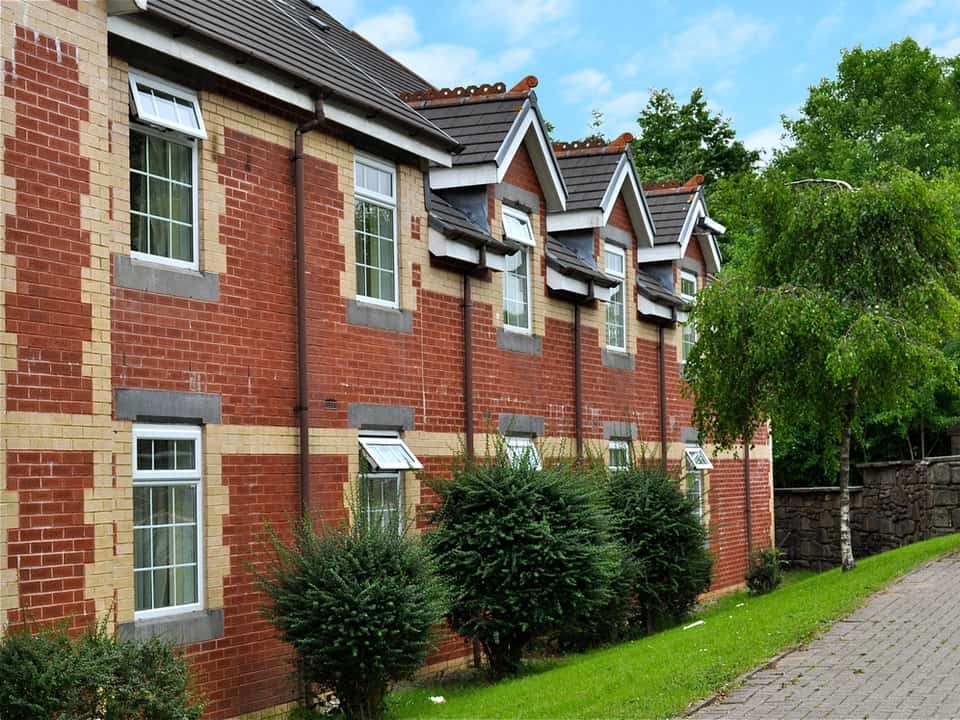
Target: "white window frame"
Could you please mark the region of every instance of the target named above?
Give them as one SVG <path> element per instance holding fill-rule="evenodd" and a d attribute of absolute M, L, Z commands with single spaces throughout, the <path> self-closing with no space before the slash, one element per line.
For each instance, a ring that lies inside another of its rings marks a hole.
<path fill-rule="evenodd" d="M 712 470 L 713 466 L 706 452 L 698 445 L 693 445 L 685 447 L 684 451 L 686 459 L 688 465 L 699 470 Z"/>
<path fill-rule="evenodd" d="M 360 435 L 359 440 L 360 446 L 375 472 L 391 472 L 423 469 L 423 465 L 402 439 L 398 435 L 388 436 Z M 379 464 L 376 459 L 376 446 L 385 446 L 400 449 L 408 458 L 408 462 L 403 465 L 390 466 Z"/>
<path fill-rule="evenodd" d="M 629 464 L 631 453 L 631 443 L 626 440 L 613 439 L 609 441 L 608 450 L 608 469 L 615 471 L 624 470 L 630 468 Z M 615 450 L 622 450 L 626 452 L 628 465 L 614 465 L 612 461 L 612 452 Z"/>
<path fill-rule="evenodd" d="M 141 261 L 195 271 L 199 270 L 200 239 L 199 226 L 199 189 L 198 146 L 194 139 L 180 136 L 167 132 L 160 131 L 148 125 L 137 123 L 131 123 L 130 132 L 137 132 L 191 148 L 192 168 L 192 225 L 193 247 L 193 261 L 190 262 L 139 251 L 131 250 L 131 257 Z M 149 215 L 142 215 L 149 220 Z"/>
<path fill-rule="evenodd" d="M 402 534 L 404 529 L 405 519 L 405 479 L 403 471 L 372 471 L 365 473 L 361 473 L 359 480 L 362 485 L 367 480 L 380 480 L 391 479 L 396 482 L 398 504 L 397 521 L 398 519 L 397 530 L 398 534 Z M 370 523 L 372 510 L 367 505 L 360 509 L 363 513 L 364 521 Z M 361 498 L 367 490 L 361 486 Z"/>
<path fill-rule="evenodd" d="M 620 280 L 619 290 L 620 294 L 620 304 L 622 311 L 622 321 L 621 326 L 623 341 L 622 345 L 611 345 L 608 341 L 606 345 L 607 349 L 620 352 L 626 352 L 628 344 L 627 333 L 626 292 L 626 253 L 623 248 L 607 242 L 604 247 L 605 257 L 604 267 L 605 273 Z M 618 272 L 607 267 L 606 256 L 609 254 L 620 256 L 623 262 L 623 270 Z M 609 332 L 606 332 L 606 327 L 610 325 L 609 309 L 615 305 L 612 301 L 613 293 L 611 291 L 611 300 L 607 304 L 605 328 L 606 340 L 609 341 Z"/>
<path fill-rule="evenodd" d="M 694 507 L 695 515 L 702 524 L 706 516 L 705 499 L 705 474 L 703 470 L 688 466 L 684 478 L 685 485 L 684 492 L 689 497 L 691 478 L 698 486 L 697 502 Z"/>
<path fill-rule="evenodd" d="M 683 269 L 680 276 L 680 298 L 691 304 L 696 301 L 696 293 L 699 288 L 697 274 Z M 691 347 L 696 343 L 697 339 L 696 327 L 689 320 L 681 325 L 680 350 L 680 359 L 681 369 L 685 366 L 688 359 L 688 353 L 686 345 L 686 337 L 688 332 L 692 338 Z M 684 292 L 683 289 L 684 280 L 692 282 L 695 289 L 693 295 Z"/>
<path fill-rule="evenodd" d="M 169 425 L 138 423 L 133 426 L 132 437 L 131 462 L 133 487 L 174 486 L 196 486 L 197 572 L 197 602 L 183 605 L 176 605 L 133 612 L 135 621 L 179 615 L 202 610 L 205 606 L 205 565 L 203 472 L 204 460 L 201 428 L 197 426 Z M 172 471 L 158 470 L 142 471 L 137 469 L 137 448 L 139 439 L 162 439 L 166 440 L 189 439 L 195 441 L 195 457 L 197 466 L 194 470 Z"/>
<path fill-rule="evenodd" d="M 536 469 L 542 469 L 542 461 L 538 450 L 533 438 L 529 436 L 513 435 L 507 435 L 504 439 L 506 448 L 511 464 L 515 465 L 521 456 L 521 453 L 531 453 L 533 464 Z"/>
<path fill-rule="evenodd" d="M 532 335 L 532 297 L 533 271 L 532 264 L 533 256 L 531 248 L 535 247 L 535 241 L 533 235 L 532 221 L 526 213 L 503 204 L 502 209 L 502 215 L 512 217 L 526 224 L 529 234 L 529 238 L 525 240 L 521 239 L 512 239 L 513 242 L 518 242 L 524 246 L 516 251 L 524 254 L 524 264 L 526 268 L 526 327 L 514 325 L 507 322 L 505 309 L 503 317 L 503 326 L 505 330 L 527 335 Z M 503 273 L 503 293 L 504 307 L 506 304 L 506 291 L 508 270 Z"/>
<path fill-rule="evenodd" d="M 174 131 L 198 139 L 208 139 L 197 94 L 188 88 L 162 79 L 139 70 L 130 69 L 128 73 L 130 90 L 130 95 L 135 117 L 140 122 Z M 143 107 L 141 102 L 139 84 L 164 92 L 192 106 L 198 122 L 198 128 L 165 119 Z"/>
<path fill-rule="evenodd" d="M 354 159 L 354 183 L 355 203 L 357 199 L 392 210 L 393 224 L 394 297 L 393 302 L 361 294 L 358 287 L 356 297 L 360 302 L 392 308 L 400 308 L 400 296 L 399 279 L 400 273 L 399 256 L 398 209 L 397 169 L 395 165 L 364 153 L 356 152 Z M 393 189 L 393 195 L 389 196 L 360 187 L 356 181 L 358 163 L 391 174 L 391 185 Z M 354 266 L 353 271 L 356 276 L 358 258 L 354 256 Z M 355 226 L 354 233 L 358 232 Z M 356 242 L 354 236 L 354 248 Z"/>
<path fill-rule="evenodd" d="M 526 237 L 514 237 L 508 234 L 506 228 L 506 223 L 501 219 L 504 232 L 504 237 L 508 240 L 532 247 L 536 245 L 533 231 L 532 220 L 528 214 L 522 211 L 506 205 L 502 205 L 502 217 L 510 217 L 524 224 L 527 231 Z"/>

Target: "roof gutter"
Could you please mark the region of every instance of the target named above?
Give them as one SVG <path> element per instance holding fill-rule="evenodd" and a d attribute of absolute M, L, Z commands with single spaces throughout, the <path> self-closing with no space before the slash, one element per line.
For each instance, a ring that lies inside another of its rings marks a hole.
<path fill-rule="evenodd" d="M 297 411 L 299 423 L 299 502 L 301 515 L 306 516 L 311 509 L 310 494 L 309 389 L 306 255 L 305 242 L 305 189 L 303 136 L 325 124 L 323 101 L 319 99 L 315 101 L 314 117 L 296 128 L 294 135 L 294 151 L 291 158 L 294 168 L 295 202 L 295 230 L 297 309 L 298 383 Z"/>

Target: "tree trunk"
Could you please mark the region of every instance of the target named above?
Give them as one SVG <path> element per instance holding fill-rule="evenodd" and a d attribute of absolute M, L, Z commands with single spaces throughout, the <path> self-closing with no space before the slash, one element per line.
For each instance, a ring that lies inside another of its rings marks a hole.
<path fill-rule="evenodd" d="M 851 427 L 849 421 L 844 424 L 842 432 L 842 440 L 840 462 L 840 530 L 841 564 L 842 570 L 845 572 L 853 569 L 855 564 L 852 548 L 852 541 L 850 525 L 850 495 L 849 491 Z"/>

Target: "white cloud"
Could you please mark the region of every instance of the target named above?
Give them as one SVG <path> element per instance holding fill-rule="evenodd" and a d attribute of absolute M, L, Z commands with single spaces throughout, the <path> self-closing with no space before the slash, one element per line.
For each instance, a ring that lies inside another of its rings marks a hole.
<path fill-rule="evenodd" d="M 835 30 L 841 26 L 843 19 L 842 11 L 842 7 L 834 11 L 820 19 L 814 26 L 810 35 L 810 41 L 815 44 L 825 41 Z"/>
<path fill-rule="evenodd" d="M 347 24 L 354 18 L 357 8 L 357 0 L 325 0 L 322 4 L 322 9 L 342 24 Z"/>
<path fill-rule="evenodd" d="M 712 66 L 737 64 L 769 41 L 774 33 L 773 25 L 726 7 L 722 7 L 694 19 L 684 29 L 668 38 L 667 62 L 677 67 L 689 68 L 695 65 L 708 64 Z"/>
<path fill-rule="evenodd" d="M 484 27 L 496 27 L 505 34 L 510 43 L 540 35 L 545 27 L 555 25 L 568 17 L 573 8 L 573 0 L 467 0 L 459 5 L 462 13 L 473 25 Z"/>
<path fill-rule="evenodd" d="M 900 13 L 909 16 L 913 16 L 919 14 L 924 11 L 930 9 L 935 5 L 934 0 L 907 0 L 900 6 Z"/>
<path fill-rule="evenodd" d="M 416 27 L 416 21 L 412 14 L 404 7 L 395 7 L 387 12 L 362 19 L 354 25 L 354 30 L 375 45 L 388 52 L 393 52 L 397 50 L 414 46 L 419 42 L 420 37 Z"/>
<path fill-rule="evenodd" d="M 482 54 L 474 48 L 451 44 L 433 44 L 393 52 L 394 57 L 437 87 L 447 87 L 505 80 L 509 88 L 514 77 L 519 78 L 520 71 L 532 60 L 533 52 L 526 48 L 515 48 L 506 50 L 496 55 Z"/>
<path fill-rule="evenodd" d="M 636 122 L 642 109 L 646 106 L 649 96 L 648 91 L 629 91 L 622 94 L 597 103 L 596 108 L 603 112 L 603 131 L 607 138 L 614 138 L 625 132 L 637 133 L 638 127 Z"/>
<path fill-rule="evenodd" d="M 785 143 L 782 137 L 783 133 L 782 125 L 778 122 L 758 129 L 744 136 L 742 140 L 744 144 L 747 148 L 760 151 L 761 155 L 761 163 L 764 165 L 768 164 L 772 158 L 772 150 L 784 147 Z"/>
<path fill-rule="evenodd" d="M 736 84 L 731 77 L 724 77 L 712 85 L 712 92 L 715 94 L 724 94 L 730 92 L 736 87 Z"/>
<path fill-rule="evenodd" d="M 560 83 L 563 88 L 566 99 L 570 102 L 577 102 L 607 95 L 611 89 L 611 83 L 605 74 L 597 70 L 588 68 L 584 69 L 561 78 Z"/>
<path fill-rule="evenodd" d="M 957 36 L 943 42 L 932 48 L 934 53 L 943 57 L 952 57 L 960 55 L 960 36 Z"/>

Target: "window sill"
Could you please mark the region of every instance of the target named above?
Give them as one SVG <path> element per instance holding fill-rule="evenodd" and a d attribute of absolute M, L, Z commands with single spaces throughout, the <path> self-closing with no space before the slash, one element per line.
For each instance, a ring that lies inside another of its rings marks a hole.
<path fill-rule="evenodd" d="M 114 258 L 114 284 L 118 287 L 213 302 L 219 302 L 219 275 L 215 273 L 206 273 L 195 270 L 183 269 L 139 259 L 126 255 L 116 254 Z"/>
<path fill-rule="evenodd" d="M 601 357 L 602 365 L 608 368 L 614 369 L 631 371 L 635 370 L 635 356 L 620 350 L 612 350 L 608 348 L 603 348 L 601 352 Z"/>
<path fill-rule="evenodd" d="M 218 639 L 224 636 L 223 609 L 212 609 L 192 612 L 173 614 L 120 624 L 118 628 L 118 636 L 123 640 L 144 641 L 154 637 L 159 637 L 176 645 L 186 645 Z"/>
<path fill-rule="evenodd" d="M 411 334 L 413 330 L 412 313 L 407 310 L 402 310 L 383 305 L 370 303 L 355 299 L 348 299 L 346 309 L 346 323 L 407 334 Z"/>
<path fill-rule="evenodd" d="M 542 338 L 537 336 L 520 331 L 516 331 L 503 327 L 497 327 L 497 345 L 499 349 L 508 351 L 534 355 L 542 355 Z"/>

